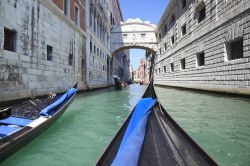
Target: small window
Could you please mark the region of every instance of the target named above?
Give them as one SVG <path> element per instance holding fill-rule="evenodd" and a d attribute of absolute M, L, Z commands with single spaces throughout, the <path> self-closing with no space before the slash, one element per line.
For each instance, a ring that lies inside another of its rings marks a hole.
<path fill-rule="evenodd" d="M 226 43 L 226 51 L 228 60 L 231 60 L 243 58 L 243 38 L 241 38 L 236 40 L 235 40 L 231 42 Z"/>
<path fill-rule="evenodd" d="M 64 14 L 67 16 L 69 16 L 69 0 L 64 0 Z"/>
<path fill-rule="evenodd" d="M 11 30 L 6 28 L 4 28 L 4 50 L 12 51 L 15 52 L 16 50 L 16 44 L 17 32 L 15 30 Z"/>
<path fill-rule="evenodd" d="M 167 43 L 164 43 L 164 47 L 166 51 L 167 49 Z"/>
<path fill-rule="evenodd" d="M 206 10 L 204 2 L 203 1 L 202 5 L 198 11 L 198 23 L 199 23 L 205 19 L 206 17 Z"/>
<path fill-rule="evenodd" d="M 73 54 L 69 54 L 69 66 L 72 66 L 73 64 Z"/>
<path fill-rule="evenodd" d="M 79 26 L 79 9 L 75 4 L 75 25 Z"/>
<path fill-rule="evenodd" d="M 186 6 L 186 0 L 183 0 L 181 1 L 182 7 L 183 8 L 187 7 Z"/>
<path fill-rule="evenodd" d="M 158 68 L 158 72 L 160 75 L 161 71 L 160 68 Z"/>
<path fill-rule="evenodd" d="M 164 73 L 166 73 L 167 72 L 166 67 L 167 66 L 162 67 L 164 68 Z"/>
<path fill-rule="evenodd" d="M 185 58 L 184 58 L 180 60 L 181 65 L 181 69 L 185 69 Z"/>
<path fill-rule="evenodd" d="M 198 53 L 196 57 L 197 57 L 197 66 L 201 66 L 205 65 L 205 53 L 203 52 L 199 53 Z"/>
<path fill-rule="evenodd" d="M 94 55 L 96 52 L 96 46 L 94 44 Z"/>
<path fill-rule="evenodd" d="M 174 23 L 175 22 L 175 18 L 174 13 L 171 17 L 171 23 Z"/>
<path fill-rule="evenodd" d="M 157 76 L 157 69 L 155 69 L 155 73 Z"/>
<path fill-rule="evenodd" d="M 127 38 L 128 35 L 127 34 L 123 34 L 123 37 L 126 38 Z"/>
<path fill-rule="evenodd" d="M 90 42 L 90 51 L 92 54 L 92 42 Z"/>
<path fill-rule="evenodd" d="M 145 38 L 145 35 L 147 34 L 141 34 L 141 38 Z"/>
<path fill-rule="evenodd" d="M 186 33 L 186 24 L 184 24 L 181 28 L 182 32 L 182 36 L 184 36 Z"/>
<path fill-rule="evenodd" d="M 53 59 L 53 47 L 49 45 L 47 45 L 47 59 L 48 61 L 52 61 Z"/>
<path fill-rule="evenodd" d="M 97 48 L 97 56 L 99 56 L 99 48 Z"/>
<path fill-rule="evenodd" d="M 170 71 L 173 72 L 174 70 L 174 63 L 170 63 Z"/>
<path fill-rule="evenodd" d="M 174 34 L 171 38 L 171 43 L 174 44 L 175 42 Z"/>

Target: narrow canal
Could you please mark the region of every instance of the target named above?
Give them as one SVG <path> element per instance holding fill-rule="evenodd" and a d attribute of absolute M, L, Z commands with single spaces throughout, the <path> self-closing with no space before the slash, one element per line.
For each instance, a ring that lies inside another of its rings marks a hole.
<path fill-rule="evenodd" d="M 119 128 L 122 124 L 131 109 L 132 109 L 143 93 L 146 87 L 138 85 L 132 85 L 121 91 L 115 91 L 113 88 L 86 93 L 79 94 L 64 115 L 52 126 L 48 130 L 25 147 L 13 155 L 1 164 L 8 166 L 26 166 L 30 165 L 41 166 L 53 165 L 54 166 L 89 166 L 94 165 L 99 156 Z M 238 165 L 247 166 L 250 162 L 250 104 L 249 99 L 244 98 L 193 92 L 166 88 L 156 87 L 157 94 L 161 102 L 172 117 L 221 165 L 232 166 Z"/>

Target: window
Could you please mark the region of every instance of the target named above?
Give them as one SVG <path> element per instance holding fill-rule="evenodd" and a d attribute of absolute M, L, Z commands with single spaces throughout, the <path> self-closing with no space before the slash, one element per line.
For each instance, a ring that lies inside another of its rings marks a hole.
<path fill-rule="evenodd" d="M 241 39 L 237 39 L 233 41 L 226 43 L 226 47 L 227 59 L 230 60 L 238 59 L 243 58 L 243 38 L 239 38 Z"/>
<path fill-rule="evenodd" d="M 128 35 L 127 34 L 123 34 L 123 37 L 126 38 L 127 38 Z"/>
<path fill-rule="evenodd" d="M 181 2 L 182 6 L 182 8 L 185 8 L 186 4 L 186 0 L 182 0 Z"/>
<path fill-rule="evenodd" d="M 175 18 L 174 13 L 171 17 L 171 23 L 174 23 L 175 22 Z"/>
<path fill-rule="evenodd" d="M 168 72 L 166 70 L 166 66 L 162 67 L 164 68 L 164 73 Z"/>
<path fill-rule="evenodd" d="M 206 53 L 202 52 L 200 53 L 199 53 L 196 55 L 197 59 L 197 66 L 201 66 L 205 65 L 205 54 Z"/>
<path fill-rule="evenodd" d="M 97 56 L 99 56 L 99 48 L 97 48 Z"/>
<path fill-rule="evenodd" d="M 96 46 L 94 44 L 94 55 L 96 52 Z"/>
<path fill-rule="evenodd" d="M 145 35 L 147 34 L 141 34 L 141 38 L 145 38 Z"/>
<path fill-rule="evenodd" d="M 170 71 L 173 72 L 174 70 L 174 63 L 170 63 Z"/>
<path fill-rule="evenodd" d="M 186 24 L 184 24 L 181 28 L 182 32 L 182 36 L 184 36 L 186 33 Z"/>
<path fill-rule="evenodd" d="M 200 7 L 197 12 L 199 13 L 197 13 L 198 15 L 198 23 L 199 23 L 205 19 L 206 17 L 206 10 L 204 2 L 203 2 L 199 5 Z"/>
<path fill-rule="evenodd" d="M 155 73 L 157 76 L 157 69 L 155 69 Z"/>
<path fill-rule="evenodd" d="M 158 70 L 159 75 L 161 71 L 159 67 Z"/>
<path fill-rule="evenodd" d="M 49 45 L 47 45 L 47 59 L 48 61 L 52 61 L 53 59 L 53 47 Z"/>
<path fill-rule="evenodd" d="M 15 30 L 11 30 L 6 28 L 4 28 L 4 50 L 12 51 L 14 52 L 16 51 L 16 47 L 17 33 Z"/>
<path fill-rule="evenodd" d="M 68 59 L 69 63 L 69 66 L 72 66 L 73 64 L 73 54 L 69 54 L 69 61 Z"/>
<path fill-rule="evenodd" d="M 75 4 L 75 25 L 79 26 L 79 9 Z"/>
<path fill-rule="evenodd" d="M 166 51 L 167 49 L 167 43 L 164 43 L 164 47 Z"/>
<path fill-rule="evenodd" d="M 92 42 L 90 40 L 90 53 L 92 53 Z"/>
<path fill-rule="evenodd" d="M 64 14 L 67 16 L 69 16 L 69 0 L 64 0 Z"/>
<path fill-rule="evenodd" d="M 184 58 L 180 60 L 181 65 L 181 69 L 185 69 L 185 58 Z"/>
<path fill-rule="evenodd" d="M 171 43 L 174 44 L 175 43 L 174 34 L 171 38 Z"/>

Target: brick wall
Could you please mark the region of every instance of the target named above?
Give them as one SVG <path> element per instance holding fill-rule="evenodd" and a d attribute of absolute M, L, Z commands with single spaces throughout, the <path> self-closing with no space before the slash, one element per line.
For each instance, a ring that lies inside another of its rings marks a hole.
<path fill-rule="evenodd" d="M 186 8 L 182 9 L 178 8 L 178 3 L 172 4 L 177 1 L 173 1 L 169 2 L 175 12 L 176 18 L 175 23 L 170 27 L 168 23 L 168 16 L 173 13 L 168 12 L 163 16 L 157 30 L 158 37 L 161 32 L 163 34 L 161 39 L 159 39 L 158 52 L 155 75 L 155 83 L 163 85 L 218 91 L 233 93 L 250 94 L 250 49 L 249 45 L 250 39 L 250 23 L 250 1 L 231 0 L 225 1 L 219 1 L 216 5 L 216 1 L 206 0 L 203 1 L 206 8 L 206 18 L 198 24 L 197 19 L 197 9 L 202 1 L 196 1 L 188 0 Z M 243 57 L 235 60 L 228 60 L 226 48 L 226 44 L 238 39 L 243 38 Z M 205 65 L 201 66 L 197 66 L 197 54 L 204 51 L 205 59 Z M 186 25 L 187 35 L 182 35 L 181 28 L 185 23 Z M 165 36 L 162 32 L 163 27 L 166 23 L 169 26 Z M 185 69 L 181 69 L 181 64 L 180 60 L 185 58 Z M 175 39 L 175 43 L 171 44 L 171 38 L 174 34 Z M 174 71 L 170 71 L 170 65 L 172 62 L 174 66 Z M 164 70 L 164 65 L 166 68 L 166 73 Z"/>
<path fill-rule="evenodd" d="M 74 23 L 75 19 L 75 6 L 76 4 L 78 8 L 79 6 L 80 16 L 80 26 L 85 32 L 86 28 L 86 18 L 85 20 L 86 9 L 85 9 L 86 7 L 85 0 L 69 0 L 70 6 L 70 18 Z M 53 0 L 53 3 L 60 9 L 64 12 L 64 0 Z"/>

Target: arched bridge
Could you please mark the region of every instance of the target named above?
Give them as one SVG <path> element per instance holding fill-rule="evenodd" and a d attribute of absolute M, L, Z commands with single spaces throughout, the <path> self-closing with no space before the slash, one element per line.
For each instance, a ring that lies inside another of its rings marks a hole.
<path fill-rule="evenodd" d="M 124 23 L 121 23 L 121 25 L 114 26 L 111 31 L 111 49 L 113 53 L 114 54 L 119 51 L 126 49 L 135 48 L 139 48 L 152 51 L 156 51 L 157 45 L 155 30 L 156 26 L 146 21 L 144 22 L 138 19 L 130 19 Z"/>

